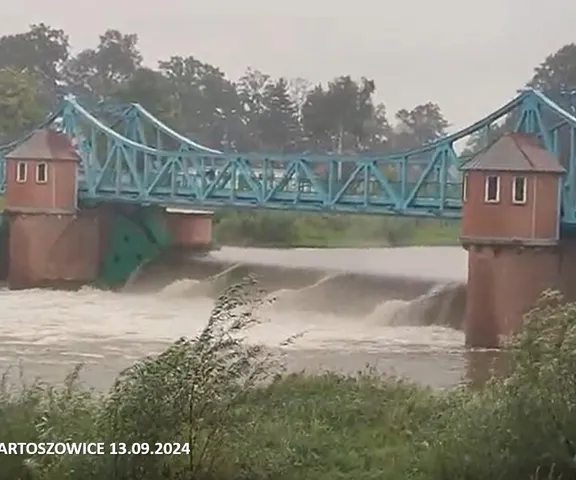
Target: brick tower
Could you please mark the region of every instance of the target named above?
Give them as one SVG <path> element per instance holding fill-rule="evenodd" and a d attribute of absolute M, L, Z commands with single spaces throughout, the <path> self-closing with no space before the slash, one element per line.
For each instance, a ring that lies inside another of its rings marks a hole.
<path fill-rule="evenodd" d="M 77 170 L 79 158 L 69 138 L 65 135 L 49 129 L 35 131 L 31 137 L 6 155 L 6 184 L 5 207 L 10 217 L 9 230 L 9 254 L 8 283 L 11 288 L 26 288 L 89 281 L 95 279 L 99 256 L 99 240 L 98 219 L 95 214 L 78 211 L 77 196 Z"/>
<path fill-rule="evenodd" d="M 560 285 L 561 270 L 559 250 L 560 223 L 560 194 L 564 170 L 556 158 L 540 145 L 537 138 L 524 134 L 514 133 L 503 136 L 488 148 L 463 165 L 463 211 L 461 241 L 468 252 L 468 270 L 467 303 L 464 327 L 467 345 L 477 347 L 498 347 L 502 336 L 508 335 L 520 328 L 523 315 L 534 303 L 542 291 Z"/>

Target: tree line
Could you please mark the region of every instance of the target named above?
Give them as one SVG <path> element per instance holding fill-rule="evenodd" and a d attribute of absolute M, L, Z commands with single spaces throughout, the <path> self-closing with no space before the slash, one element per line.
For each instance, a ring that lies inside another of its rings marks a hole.
<path fill-rule="evenodd" d="M 16 135 L 40 120 L 44 111 L 55 103 L 60 93 L 69 92 L 91 100 L 110 99 L 138 102 L 158 117 L 184 134 L 212 147 L 226 150 L 243 151 L 375 152 L 412 147 L 445 134 L 448 124 L 438 105 L 431 103 L 397 111 L 393 126 L 388 120 L 385 105 L 374 102 L 375 82 L 365 77 L 357 81 L 348 75 L 338 77 L 324 85 L 314 85 L 302 78 L 276 78 L 249 67 L 238 81 L 229 80 L 220 69 L 191 55 L 187 57 L 175 56 L 159 62 L 156 69 L 144 67 L 136 35 L 109 29 L 102 34 L 96 47 L 71 56 L 68 35 L 63 31 L 40 24 L 31 26 L 28 32 L 0 37 L 0 91 L 7 93 L 0 100 L 0 134 L 4 139 Z"/>
<path fill-rule="evenodd" d="M 214 148 L 237 151 L 326 152 L 348 153 L 363 152 L 381 153 L 415 147 L 445 135 L 449 124 L 438 105 L 432 102 L 397 111 L 390 120 L 385 105 L 375 101 L 376 83 L 370 78 L 353 79 L 350 75 L 342 75 L 324 84 L 314 85 L 302 78 L 275 78 L 251 67 L 236 81 L 229 79 L 219 68 L 193 56 L 175 56 L 159 62 L 156 69 L 145 67 L 136 34 L 109 29 L 100 36 L 96 46 L 72 56 L 68 34 L 42 23 L 30 26 L 29 31 L 0 37 L 0 136 L 4 141 L 34 126 L 63 93 L 73 93 L 89 100 L 114 99 L 137 102 L 180 132 Z M 528 85 L 547 91 L 576 86 L 576 45 L 570 44 L 559 49 L 536 67 Z"/>
<path fill-rule="evenodd" d="M 229 79 L 219 68 L 193 56 L 175 56 L 159 62 L 156 69 L 145 67 L 136 34 L 109 29 L 100 36 L 96 46 L 72 55 L 68 36 L 64 31 L 42 24 L 30 25 L 29 31 L 0 37 L 0 136 L 4 141 L 35 125 L 63 93 L 72 93 L 89 100 L 113 99 L 138 102 L 161 119 L 184 134 L 214 148 L 237 151 L 324 152 L 350 153 L 361 152 L 382 153 L 419 146 L 445 135 L 449 124 L 438 105 L 432 102 L 397 111 L 390 119 L 385 105 L 375 101 L 376 83 L 370 78 L 353 79 L 350 75 L 342 75 L 324 84 L 314 85 L 302 78 L 275 78 L 251 67 L 236 81 Z M 528 85 L 547 91 L 576 85 L 576 45 L 570 44 L 559 49 L 536 67 Z"/>

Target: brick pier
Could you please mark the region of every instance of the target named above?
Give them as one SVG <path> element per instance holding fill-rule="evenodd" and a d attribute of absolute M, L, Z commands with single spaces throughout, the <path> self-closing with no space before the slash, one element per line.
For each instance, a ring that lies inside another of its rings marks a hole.
<path fill-rule="evenodd" d="M 25 288 L 74 286 L 92 283 L 97 280 L 102 259 L 108 246 L 108 220 L 114 209 L 110 204 L 87 208 L 80 206 L 77 191 L 79 158 L 74 147 L 66 135 L 47 129 L 36 131 L 28 140 L 6 155 L 6 174 L 5 219 L 8 223 L 7 249 L 9 258 L 6 267 L 9 287 L 15 289 Z M 162 209 L 168 235 L 174 248 L 197 248 L 211 245 L 211 216 L 206 213 L 180 211 L 175 213 L 169 213 Z"/>

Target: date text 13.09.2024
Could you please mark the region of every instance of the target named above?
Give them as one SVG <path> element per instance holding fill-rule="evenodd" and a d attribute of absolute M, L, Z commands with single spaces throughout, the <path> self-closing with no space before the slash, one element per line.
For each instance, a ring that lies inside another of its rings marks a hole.
<path fill-rule="evenodd" d="M 190 453 L 190 446 L 188 443 L 173 442 L 162 442 L 150 443 L 144 442 L 132 443 L 114 442 L 116 443 L 94 442 L 49 442 L 35 443 L 12 442 L 8 443 L 0 443 L 0 455 L 73 455 L 181 455 Z"/>

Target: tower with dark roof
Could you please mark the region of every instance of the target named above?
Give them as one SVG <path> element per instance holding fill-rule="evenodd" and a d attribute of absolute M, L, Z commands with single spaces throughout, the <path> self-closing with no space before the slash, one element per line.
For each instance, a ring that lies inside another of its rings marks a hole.
<path fill-rule="evenodd" d="M 100 226 L 98 212 L 94 210 L 82 210 L 78 208 L 77 193 L 77 174 L 80 159 L 69 136 L 49 129 L 36 130 L 29 138 L 6 155 L 6 179 L 5 208 L 9 214 L 8 235 L 9 250 L 8 283 L 11 288 L 27 288 L 47 286 L 80 285 L 94 281 L 98 270 L 100 245 Z"/>
<path fill-rule="evenodd" d="M 495 347 L 500 344 L 501 336 L 511 334 L 520 327 L 523 315 L 534 303 L 543 290 L 559 283 L 558 247 L 560 234 L 560 196 L 564 169 L 557 159 L 540 145 L 536 137 L 513 132 L 503 136 L 489 147 L 462 165 L 463 177 L 462 199 L 463 207 L 461 242 L 469 253 L 466 318 L 464 323 L 467 344 L 480 347 Z"/>
<path fill-rule="evenodd" d="M 6 186 L 5 205 L 7 210 L 32 213 L 36 211 L 60 213 L 69 213 L 77 210 L 77 197 L 76 176 L 79 157 L 67 135 L 48 129 L 35 131 L 28 139 L 6 155 Z"/>

